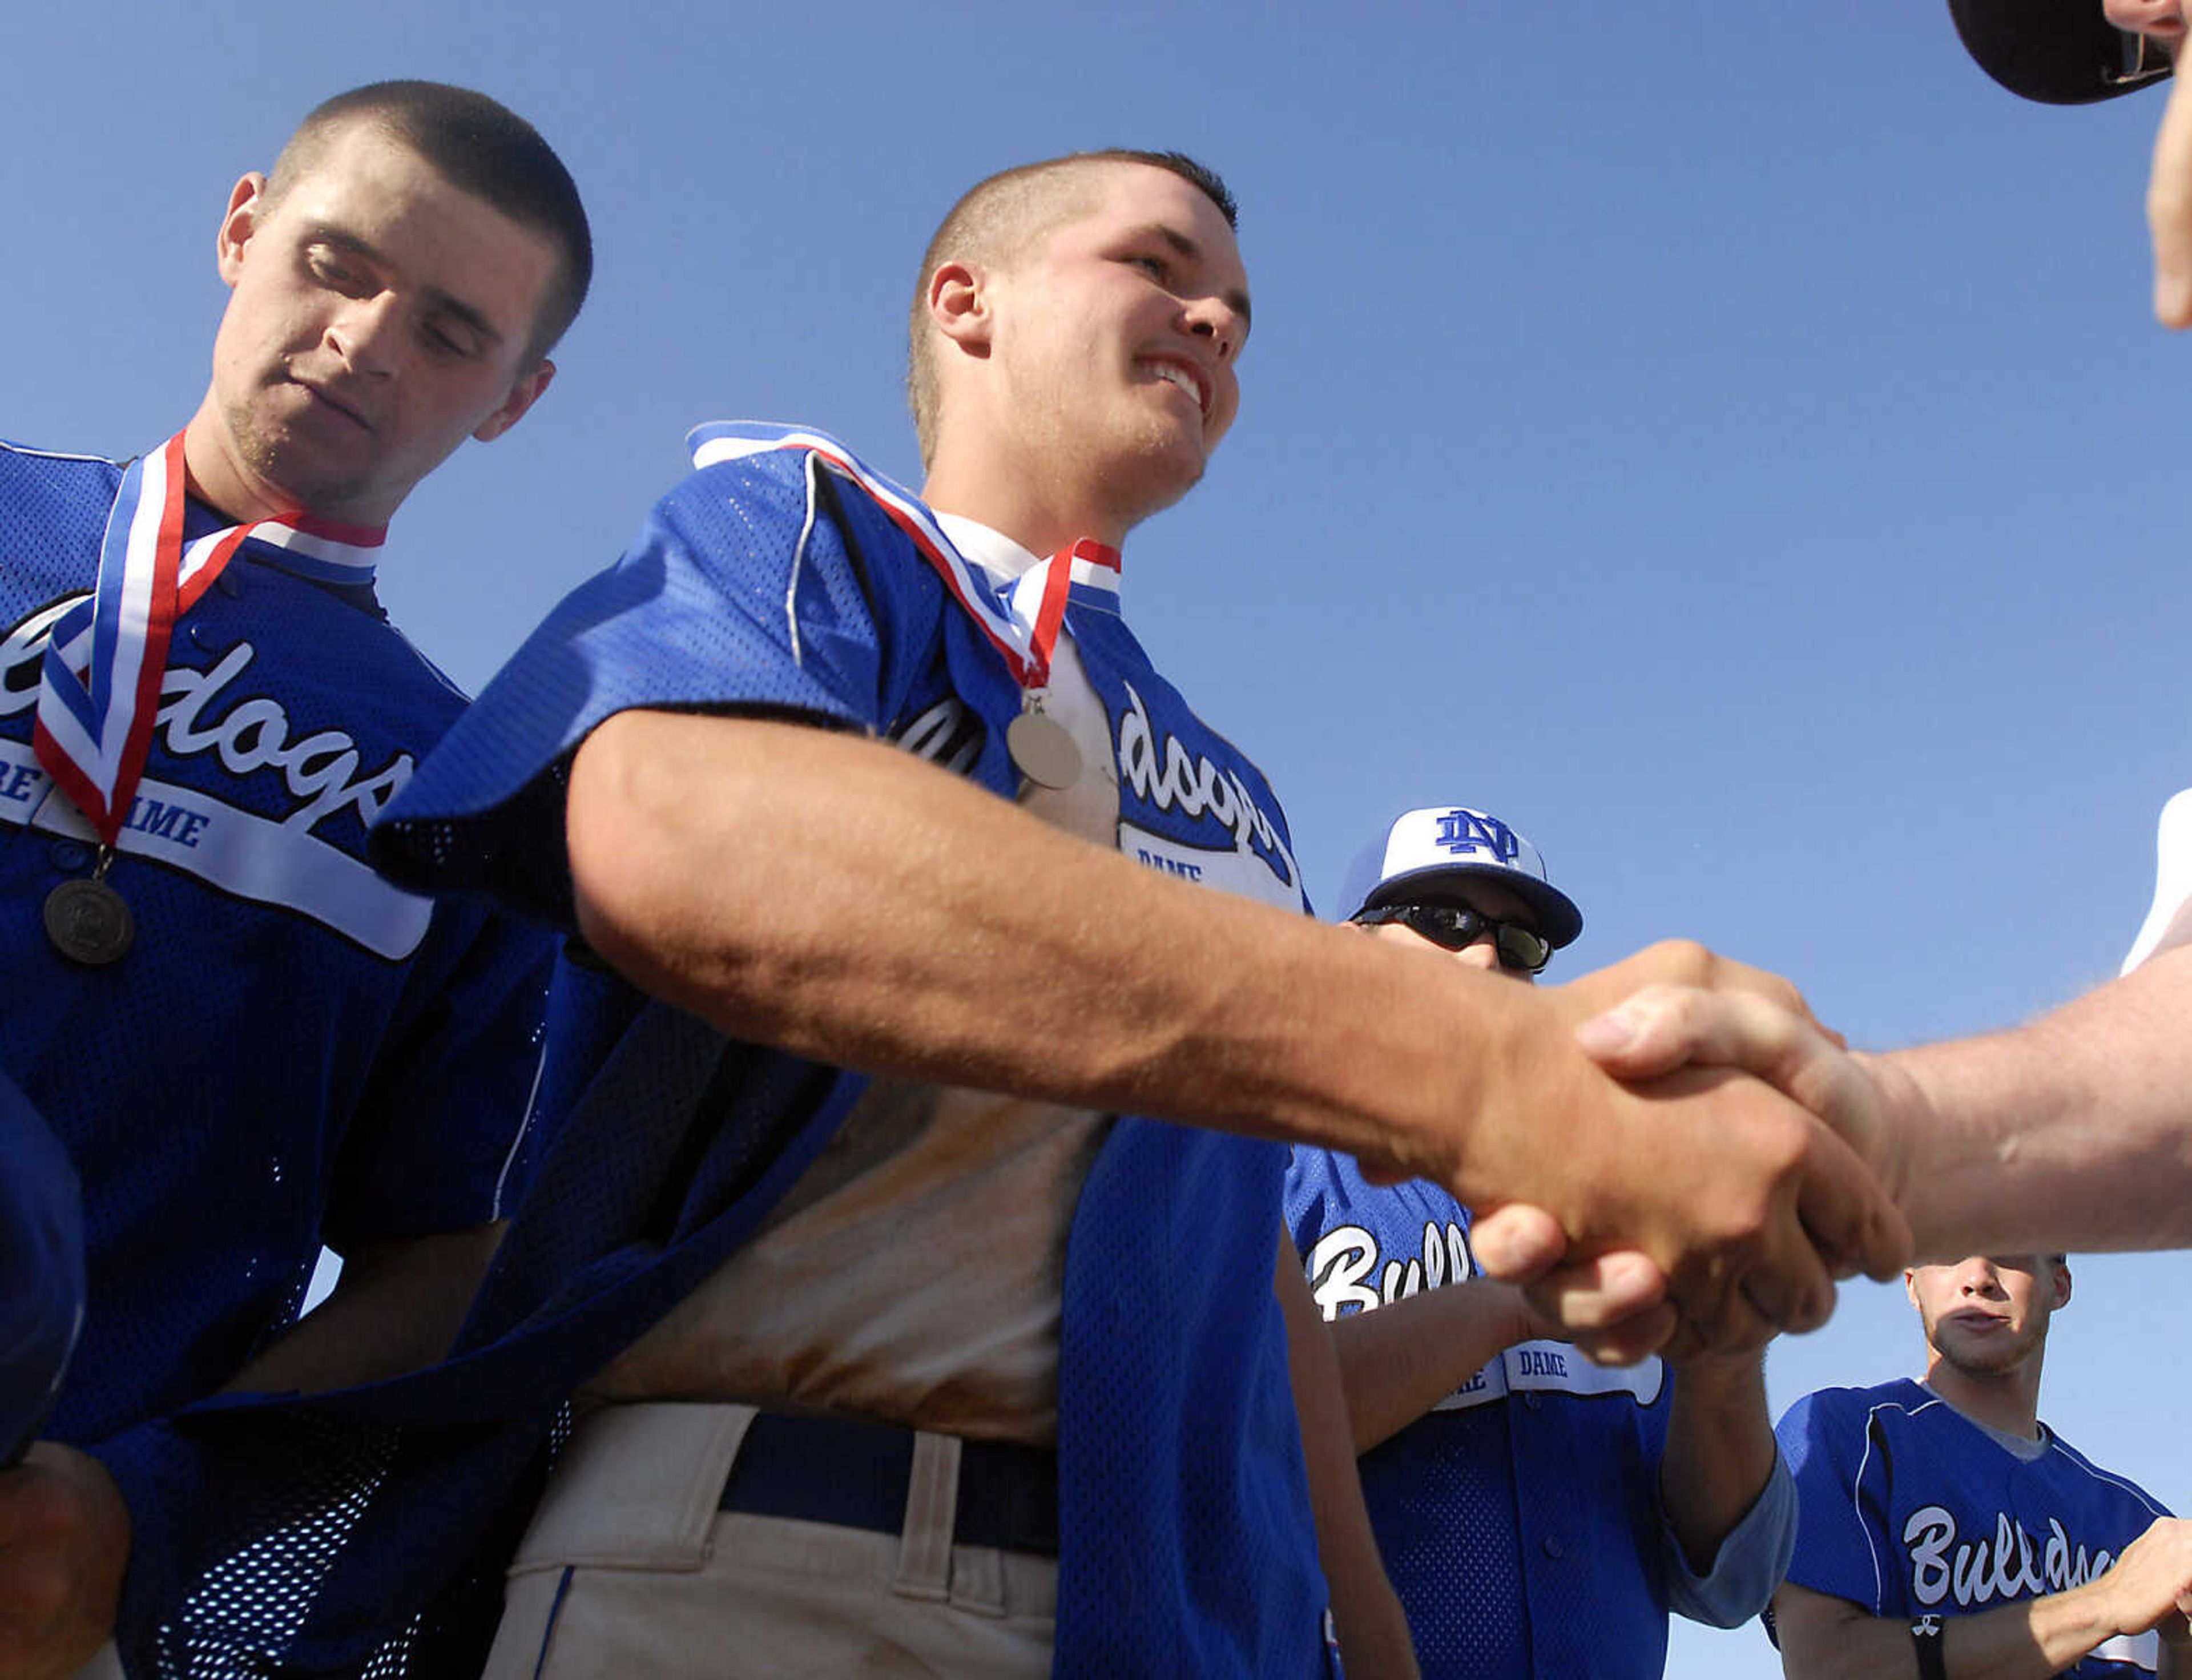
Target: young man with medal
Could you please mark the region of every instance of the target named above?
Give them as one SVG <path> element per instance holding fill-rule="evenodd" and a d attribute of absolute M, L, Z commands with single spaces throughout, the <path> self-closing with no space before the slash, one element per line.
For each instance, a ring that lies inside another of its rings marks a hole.
<path fill-rule="evenodd" d="M 983 182 L 946 218 L 922 264 L 912 312 L 912 394 L 928 477 L 916 498 L 819 432 L 739 424 L 695 433 L 695 473 L 657 506 L 623 562 L 559 608 L 428 762 L 374 835 L 375 860 L 411 885 L 477 892 L 578 932 L 602 960 L 651 997 L 568 1124 L 467 1329 L 483 1338 L 546 1299 L 518 1340 L 555 1345 L 598 1405 L 585 1420 L 517 1555 L 495 1672 L 668 1671 L 682 1654 L 744 1654 L 758 1670 L 842 1637 L 843 1662 L 889 1643 L 937 1670 L 1311 1674 L 1326 1660 L 1304 1446 L 1321 1460 L 1331 1434 L 1298 1424 L 1286 1350 L 1318 1349 L 1300 1272 L 1277 1241 L 1283 1148 L 1138 1115 L 1359 1149 L 1386 1172 L 1430 1173 L 1475 1195 L 1526 1197 L 1590 1244 L 1639 1243 L 1680 1273 L 1698 1336 L 1824 1316 L 1835 1269 L 1882 1268 L 1902 1234 L 1840 1142 L 1763 1087 L 1702 1080 L 1645 1100 L 1602 1078 L 1570 1040 L 1575 1019 L 1658 974 L 1787 990 L 1687 947 L 1647 956 L 1592 991 L 1533 994 L 1311 921 L 1283 817 L 1260 773 L 1153 670 L 1121 614 L 1127 533 L 1193 487 L 1234 417 L 1249 306 L 1228 196 L 1207 171 L 1169 154 L 1057 159 Z M 1341 1634 L 1366 1668 L 1390 1657 L 1390 1594 L 1327 1551 Z M 522 1353 L 487 1346 L 417 1392 L 485 1409 Z M 1544 1151 L 1538 1117 L 1571 1116 L 1570 1146 Z"/>
<path fill-rule="evenodd" d="M 465 700 L 385 620 L 372 586 L 387 523 L 414 487 L 468 437 L 492 440 L 517 423 L 553 376 L 546 354 L 584 299 L 591 263 L 586 223 L 570 177 L 533 129 L 484 95 L 426 83 L 357 89 L 313 111 L 267 174 L 239 180 L 217 231 L 216 264 L 229 289 L 204 401 L 181 431 L 130 462 L 0 446 L 0 871 L 4 871 L 0 1062 L 65 1141 L 83 1184 L 89 1295 L 83 1339 L 42 1441 L 0 1479 L 0 1672 L 67 1672 L 106 1636 L 133 1535 L 176 1520 L 166 1417 L 227 1384 L 294 1312 L 323 1241 L 349 1261 L 330 1324 L 400 1302 L 378 1321 L 385 1357 L 411 1363 L 438 1354 L 530 1157 L 524 1142 L 549 951 L 543 939 L 471 906 L 436 906 L 378 880 L 363 860 L 366 831 Z M 307 1340 L 254 1379 L 284 1385 L 311 1369 Z"/>

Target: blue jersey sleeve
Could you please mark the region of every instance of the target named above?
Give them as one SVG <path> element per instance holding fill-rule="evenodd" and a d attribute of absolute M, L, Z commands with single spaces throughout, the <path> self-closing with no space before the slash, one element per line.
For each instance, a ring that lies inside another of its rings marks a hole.
<path fill-rule="evenodd" d="M 1792 1405 L 1777 1426 L 1777 1437 L 1795 1484 L 1798 1511 L 1795 1541 L 1786 1578 L 1795 1585 L 1855 1603 L 1874 1616 L 1887 1614 L 1886 1537 L 1878 1526 L 1885 1521 L 1887 1465 L 1873 1442 L 1867 1390 L 1824 1390 L 1805 1397 Z"/>
<path fill-rule="evenodd" d="M 1785 1574 L 1795 1540 L 1798 1516 L 1796 1490 L 1784 1456 L 1778 1453 L 1767 1483 L 1745 1515 L 1723 1540 L 1706 1574 L 1693 1572 L 1681 1545 L 1661 1514 L 1661 1545 L 1670 1609 L 1694 1621 L 1721 1628 L 1736 1628 L 1764 1609 Z"/>
<path fill-rule="evenodd" d="M 434 959 L 415 964 L 399 1014 L 340 1154 L 323 1222 L 323 1240 L 340 1253 L 362 1242 L 460 1229 L 501 1219 L 521 1197 L 545 1143 L 534 1102 L 542 1055 L 542 1020 L 556 945 L 550 936 L 471 905 L 449 902 L 438 906 L 428 949 Z"/>
<path fill-rule="evenodd" d="M 429 756 L 374 834 L 373 860 L 387 875 L 422 891 L 487 891 L 518 912 L 568 927 L 570 906 L 563 820 L 564 766 L 589 732 L 615 712 L 634 708 L 744 710 L 871 731 L 882 722 L 885 629 L 908 595 L 929 581 L 869 558 L 892 534 L 878 508 L 807 452 L 779 451 L 698 470 L 656 506 L 622 559 L 562 602 Z"/>
<path fill-rule="evenodd" d="M 1297 1144 L 1290 1148 L 1283 1184 L 1282 1220 L 1299 1253 L 1308 1255 L 1322 1233 L 1344 1220 L 1344 1191 L 1339 1182 L 1336 1159 L 1331 1151 Z"/>

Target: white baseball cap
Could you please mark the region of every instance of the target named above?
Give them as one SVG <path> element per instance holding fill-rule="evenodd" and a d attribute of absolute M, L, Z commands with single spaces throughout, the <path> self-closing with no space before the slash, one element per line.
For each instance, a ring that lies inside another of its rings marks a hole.
<path fill-rule="evenodd" d="M 1345 877 L 1341 901 L 1350 919 L 1366 908 L 1399 901 L 1442 879 L 1476 878 L 1494 880 L 1528 906 L 1538 919 L 1539 931 L 1556 950 L 1573 942 L 1583 929 L 1582 913 L 1572 900 L 1550 884 L 1541 854 L 1533 844 L 1497 817 L 1471 808 L 1448 805 L 1410 809 L 1393 819 L 1355 860 Z"/>

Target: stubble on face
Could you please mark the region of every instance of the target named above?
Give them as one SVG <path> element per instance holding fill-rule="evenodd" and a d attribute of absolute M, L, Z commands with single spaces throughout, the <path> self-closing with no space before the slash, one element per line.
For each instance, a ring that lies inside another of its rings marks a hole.
<path fill-rule="evenodd" d="M 1186 404 L 1150 371 L 1145 359 L 1154 352 L 1215 354 L 1179 331 L 1180 302 L 1165 293 L 1168 285 L 1189 294 L 1239 283 L 1240 260 L 1231 231 L 1199 190 L 1168 171 L 1135 163 L 1093 163 L 1074 214 L 1053 225 L 1009 272 L 1019 307 L 1001 332 L 999 370 L 1004 411 L 1014 418 L 1014 445 L 1030 468 L 1074 490 L 1122 530 L 1179 500 L 1199 482 L 1233 414 L 1236 388 L 1229 366 L 1216 372 L 1221 395 L 1206 416 L 1183 415 Z M 1172 227 L 1204 254 L 1191 264 L 1152 231 L 1139 233 L 1153 257 L 1177 263 L 1176 278 L 1156 283 L 1133 266 L 1136 231 Z"/>
<path fill-rule="evenodd" d="M 335 134 L 276 201 L 260 194 L 231 277 L 232 295 L 216 340 L 209 411 L 220 418 L 212 442 L 244 483 L 288 506 L 357 523 L 376 524 L 510 396 L 556 257 L 548 242 L 452 186 L 402 142 L 362 121 Z M 485 323 L 496 336 L 482 340 L 470 323 Z"/>

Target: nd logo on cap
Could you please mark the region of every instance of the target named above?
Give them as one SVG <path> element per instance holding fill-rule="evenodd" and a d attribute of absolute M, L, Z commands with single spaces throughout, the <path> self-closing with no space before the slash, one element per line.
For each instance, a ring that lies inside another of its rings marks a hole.
<path fill-rule="evenodd" d="M 1498 863 L 1511 864 L 1516 860 L 1521 843 L 1518 836 L 1497 818 L 1465 808 L 1454 808 L 1437 819 L 1436 843 L 1452 854 L 1482 852 Z M 1543 871 L 1541 860 L 1538 873 L 1542 879 Z"/>
<path fill-rule="evenodd" d="M 1391 820 L 1350 869 L 1340 901 L 1344 917 L 1352 917 L 1366 907 L 1393 903 L 1436 888 L 1442 879 L 1493 878 L 1532 907 L 1543 935 L 1557 949 L 1572 942 L 1582 931 L 1582 914 L 1573 900 L 1550 883 L 1544 860 L 1534 845 L 1498 818 L 1470 806 L 1446 805 L 1413 809 Z"/>

